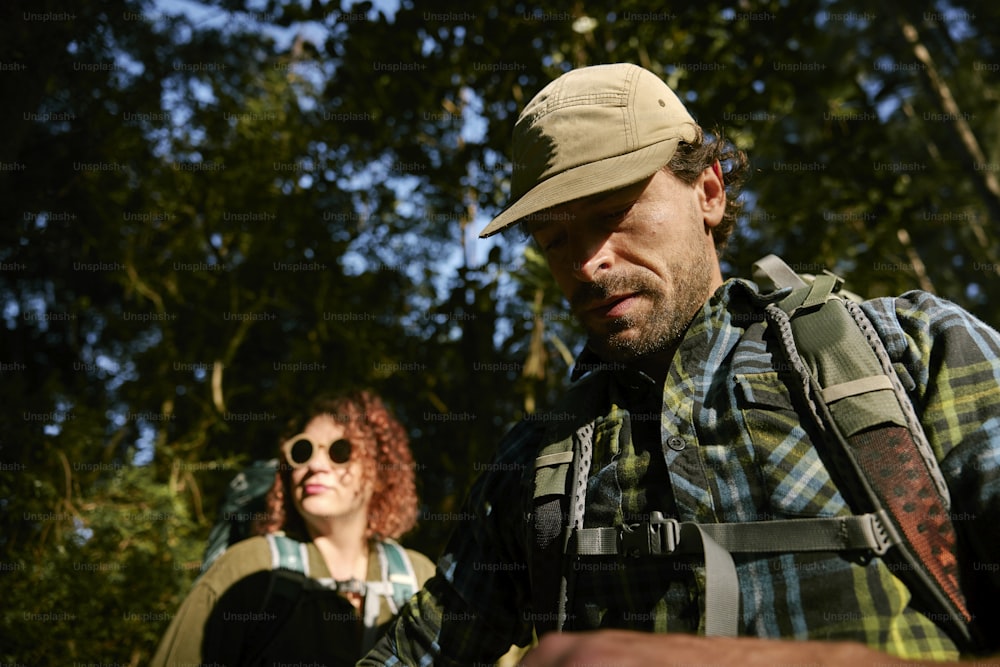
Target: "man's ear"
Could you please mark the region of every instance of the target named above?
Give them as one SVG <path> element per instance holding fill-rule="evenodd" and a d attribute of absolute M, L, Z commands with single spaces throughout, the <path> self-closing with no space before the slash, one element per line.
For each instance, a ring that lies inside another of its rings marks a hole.
<path fill-rule="evenodd" d="M 695 183 L 698 199 L 698 204 L 702 211 L 705 223 L 708 227 L 713 228 L 722 221 L 726 206 L 726 194 L 722 170 L 719 161 L 715 161 L 712 165 L 704 170 Z"/>

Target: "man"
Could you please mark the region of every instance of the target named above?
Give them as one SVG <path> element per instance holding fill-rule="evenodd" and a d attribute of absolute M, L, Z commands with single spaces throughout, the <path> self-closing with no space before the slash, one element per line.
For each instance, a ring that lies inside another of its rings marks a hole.
<path fill-rule="evenodd" d="M 589 339 L 573 374 L 581 377 L 549 419 L 526 420 L 513 429 L 470 494 L 467 525 L 458 526 L 431 579 L 363 664 L 489 664 L 512 643 L 525 646 L 536 632 L 542 639 L 523 665 L 631 664 L 903 664 L 900 659 L 952 661 L 964 651 L 998 647 L 964 645 L 947 623 L 916 598 L 887 560 L 868 552 L 797 552 L 777 543 L 736 555 L 715 549 L 700 527 L 800 518 L 829 519 L 855 515 L 820 431 L 804 419 L 762 311 L 777 299 L 746 280 L 723 280 L 718 259 L 737 214 L 734 194 L 747 160 L 717 141 L 708 141 L 674 93 L 653 74 L 634 65 L 618 64 L 575 69 L 552 82 L 529 103 L 516 123 L 511 203 L 483 230 L 484 237 L 517 224 L 531 234 Z M 1000 410 L 998 403 L 1000 336 L 967 313 L 927 294 L 914 293 L 863 305 L 919 411 L 949 489 L 960 546 L 961 581 L 977 623 L 996 624 L 994 596 L 1000 588 Z M 660 557 L 650 545 L 632 550 L 637 535 L 660 535 L 669 518 L 681 521 L 680 544 L 704 547 Z M 724 562 L 735 565 L 713 590 Z M 552 519 L 548 501 L 562 503 Z M 712 593 L 730 587 L 731 596 Z"/>

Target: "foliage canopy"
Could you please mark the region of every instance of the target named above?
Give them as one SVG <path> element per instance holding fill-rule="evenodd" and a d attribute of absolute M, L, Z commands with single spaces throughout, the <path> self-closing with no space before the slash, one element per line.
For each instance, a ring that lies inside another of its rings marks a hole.
<path fill-rule="evenodd" d="M 3 303 L 0 530 L 5 598 L 0 659 L 42 664 L 80 660 L 145 663 L 191 582 L 224 485 L 246 462 L 273 456 L 282 422 L 314 392 L 370 385 L 386 397 L 412 435 L 425 518 L 407 543 L 435 557 L 467 487 L 508 423 L 548 403 L 565 381 L 580 340 L 536 251 L 516 238 L 476 241 L 478 230 L 505 203 L 510 131 L 519 108 L 550 79 L 573 66 L 628 60 L 653 69 L 679 91 L 701 123 L 749 152 L 753 165 L 746 214 L 723 263 L 731 275 L 745 274 L 755 258 L 774 251 L 804 272 L 838 271 L 855 291 L 878 297 L 921 286 L 958 302 L 995 326 L 1000 324 L 1000 260 L 995 228 L 1000 215 L 999 7 L 981 0 L 928 3 L 926 10 L 890 1 L 874 9 L 856 0 L 714 1 L 672 10 L 651 10 L 633 2 L 576 2 L 570 11 L 534 3 L 491 6 L 444 0 L 429 12 L 410 1 L 390 8 L 323 2 L 206 0 L 179 5 L 141 0 L 5 2 L 0 47 L 0 120 L 7 131 L 0 147 L 0 297 Z"/>

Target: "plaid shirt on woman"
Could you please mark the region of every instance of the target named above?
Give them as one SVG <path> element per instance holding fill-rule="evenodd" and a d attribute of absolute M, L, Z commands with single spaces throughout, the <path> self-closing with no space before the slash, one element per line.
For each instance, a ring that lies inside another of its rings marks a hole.
<path fill-rule="evenodd" d="M 780 295 L 762 296 L 751 282 L 728 280 L 690 323 L 661 390 L 643 373 L 626 369 L 597 371 L 584 380 L 611 398 L 595 433 L 593 462 L 586 492 L 585 527 L 620 527 L 659 511 L 680 521 L 741 522 L 854 514 L 829 472 L 823 445 L 810 422 L 796 414 L 777 347 L 761 334 L 764 305 Z M 952 519 L 959 536 L 963 587 L 978 621 L 997 626 L 995 598 L 1000 585 L 1000 335 L 957 306 L 925 293 L 911 292 L 900 297 L 871 300 L 862 306 L 883 340 L 924 426 L 950 490 Z M 535 418 L 517 425 L 501 443 L 498 454 L 475 485 L 436 571 L 362 665 L 489 665 L 513 644 L 530 642 L 535 620 L 555 613 L 556 605 L 534 604 L 529 575 L 534 460 L 546 434 L 545 419 Z M 876 557 L 861 559 L 842 553 L 734 554 L 740 586 L 740 635 L 775 638 L 853 640 L 903 658 L 954 659 L 959 651 L 933 617 L 912 607 L 910 590 L 894 574 L 893 566 Z M 604 558 L 575 559 L 567 629 L 619 628 L 658 632 L 697 632 L 703 620 L 704 563 L 692 558 Z M 584 353 L 577 367 L 594 361 Z"/>

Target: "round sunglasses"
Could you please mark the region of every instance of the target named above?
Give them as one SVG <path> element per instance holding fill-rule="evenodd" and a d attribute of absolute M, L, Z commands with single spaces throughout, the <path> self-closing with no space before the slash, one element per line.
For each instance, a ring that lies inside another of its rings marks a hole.
<path fill-rule="evenodd" d="M 349 440 L 341 438 L 327 445 L 321 444 L 316 442 L 306 434 L 300 434 L 289 439 L 282 445 L 281 449 L 285 459 L 292 468 L 299 468 L 309 463 L 318 450 L 325 449 L 332 463 L 342 464 L 349 461 L 352 453 L 352 445 Z"/>

